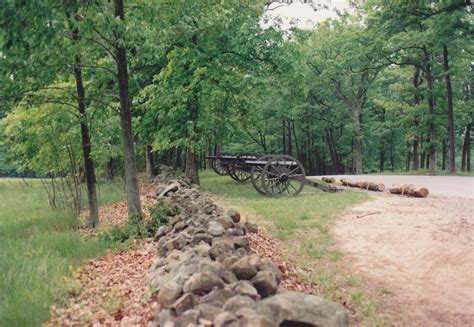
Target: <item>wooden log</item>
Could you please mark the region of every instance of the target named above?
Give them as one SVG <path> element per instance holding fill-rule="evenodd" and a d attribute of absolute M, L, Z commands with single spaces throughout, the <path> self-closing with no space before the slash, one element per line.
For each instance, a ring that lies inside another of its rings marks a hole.
<path fill-rule="evenodd" d="M 403 195 L 415 197 L 420 197 L 424 198 L 425 197 L 429 194 L 429 190 L 428 189 L 423 187 L 418 189 L 415 188 L 414 185 L 401 185 L 397 186 L 394 186 L 389 189 L 390 193 Z"/>
<path fill-rule="evenodd" d="M 340 182 L 341 182 L 343 186 L 355 187 L 368 190 L 381 192 L 385 190 L 385 185 L 383 184 L 379 184 L 370 182 L 366 182 L 362 181 L 358 182 L 345 179 L 341 179 Z"/>
<path fill-rule="evenodd" d="M 336 181 L 334 177 L 322 177 L 322 180 L 327 183 L 331 183 L 330 184 L 337 182 Z"/>

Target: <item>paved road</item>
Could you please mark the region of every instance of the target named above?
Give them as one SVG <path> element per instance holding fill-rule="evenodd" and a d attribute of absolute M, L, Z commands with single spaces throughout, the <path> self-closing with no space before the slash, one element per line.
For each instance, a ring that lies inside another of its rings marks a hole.
<path fill-rule="evenodd" d="M 444 176 L 418 176 L 396 175 L 324 175 L 334 177 L 337 179 L 344 178 L 350 179 L 356 181 L 365 181 L 383 183 L 387 188 L 393 185 L 412 184 L 416 187 L 427 187 L 429 190 L 431 195 L 460 197 L 474 199 L 474 177 Z M 319 178 L 322 176 L 312 176 L 311 177 Z"/>

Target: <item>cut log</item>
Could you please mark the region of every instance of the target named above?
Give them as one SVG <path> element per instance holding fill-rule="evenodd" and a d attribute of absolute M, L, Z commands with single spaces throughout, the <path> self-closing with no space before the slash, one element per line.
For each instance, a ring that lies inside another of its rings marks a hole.
<path fill-rule="evenodd" d="M 393 186 L 389 189 L 390 193 L 416 197 L 420 197 L 424 198 L 425 197 L 429 194 L 429 190 L 428 189 L 423 187 L 418 189 L 415 188 L 414 185 L 400 185 L 398 186 Z"/>
<path fill-rule="evenodd" d="M 324 182 L 329 183 L 331 184 L 336 182 L 336 179 L 333 177 L 322 177 L 322 179 Z"/>
<path fill-rule="evenodd" d="M 358 182 L 345 179 L 341 179 L 340 182 L 341 182 L 343 186 L 355 187 L 364 189 L 368 190 L 381 192 L 385 190 L 385 186 L 384 184 L 380 184 L 369 182 Z"/>

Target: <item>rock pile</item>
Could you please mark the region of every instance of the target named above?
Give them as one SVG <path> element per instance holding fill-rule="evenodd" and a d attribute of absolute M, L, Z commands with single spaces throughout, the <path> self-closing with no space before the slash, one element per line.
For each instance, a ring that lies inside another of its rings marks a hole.
<path fill-rule="evenodd" d="M 257 226 L 240 222 L 240 214 L 235 211 L 226 211 L 216 206 L 196 185 L 192 185 L 185 179 L 178 179 L 168 172 L 165 176 L 161 176 L 157 179 L 156 198 L 167 202 L 177 208 L 177 214 L 169 219 L 169 224 L 160 228 L 156 235 L 159 257 L 151 268 L 150 279 L 152 290 L 156 292 L 159 309 L 153 325 L 163 327 L 197 326 L 236 327 L 311 326 L 346 326 L 348 320 L 347 313 L 344 307 L 312 295 L 289 291 L 279 288 L 281 277 L 279 269 L 269 261 L 251 253 L 246 233 L 257 232 Z"/>

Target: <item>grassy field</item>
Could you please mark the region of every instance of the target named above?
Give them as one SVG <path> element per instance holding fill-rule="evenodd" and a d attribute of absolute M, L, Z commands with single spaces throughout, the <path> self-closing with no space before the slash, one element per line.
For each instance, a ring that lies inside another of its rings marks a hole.
<path fill-rule="evenodd" d="M 342 213 L 344 209 L 361 202 L 370 199 L 366 192 L 348 190 L 336 193 L 326 193 L 310 187 L 305 187 L 302 193 L 295 197 L 268 198 L 257 193 L 250 184 L 240 184 L 234 181 L 229 177 L 218 176 L 211 172 L 201 172 L 201 188 L 212 195 L 222 206 L 236 209 L 242 213 L 246 219 L 265 227 L 274 235 L 283 240 L 285 248 L 298 267 L 305 269 L 301 277 L 314 282 L 320 294 L 327 298 L 346 303 L 357 310 L 360 322 L 364 325 L 375 326 L 383 324 L 384 318 L 377 313 L 375 303 L 360 290 L 359 282 L 342 263 L 343 254 L 333 246 L 330 230 L 331 225 L 335 218 Z"/>
<path fill-rule="evenodd" d="M 48 318 L 49 309 L 53 302 L 60 302 L 65 299 L 71 286 L 64 282 L 64 278 L 80 263 L 87 258 L 95 256 L 107 249 L 108 245 L 96 239 L 84 241 L 74 229 L 78 221 L 69 213 L 65 211 L 52 211 L 49 206 L 40 181 L 34 180 L 8 179 L 0 179 L 0 326 L 35 326 L 39 325 Z M 112 183 L 99 186 L 99 200 L 102 204 L 115 202 L 125 197 L 120 183 Z"/>

